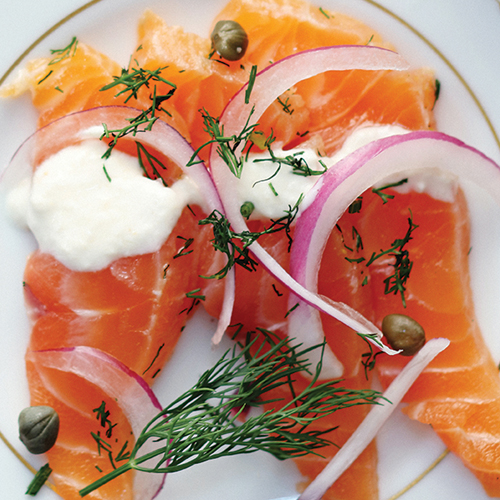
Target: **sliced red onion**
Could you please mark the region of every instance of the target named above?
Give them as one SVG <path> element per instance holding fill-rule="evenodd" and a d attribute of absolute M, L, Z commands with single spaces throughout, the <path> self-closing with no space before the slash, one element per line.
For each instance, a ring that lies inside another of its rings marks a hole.
<path fill-rule="evenodd" d="M 73 374 L 97 386 L 109 397 L 117 401 L 129 422 L 135 436 L 139 436 L 143 428 L 161 411 L 162 407 L 153 392 L 142 378 L 114 357 L 98 349 L 85 346 L 38 351 L 28 351 L 26 359 L 32 362 L 48 391 L 62 401 L 67 401 L 66 395 L 59 393 L 51 382 L 51 378 L 58 375 L 46 373 L 47 369 Z M 146 500 L 155 498 L 163 486 L 166 474 L 150 474 L 143 472 L 136 472 L 134 476 L 134 498 L 140 498 Z M 85 414 L 88 409 L 80 408 L 74 400 L 68 403 L 74 410 Z"/>
<path fill-rule="evenodd" d="M 0 179 L 3 188 L 9 190 L 26 178 L 31 178 L 37 153 L 45 151 L 51 154 L 77 142 L 101 137 L 104 131 L 103 124 L 110 130 L 122 129 L 130 124 L 130 119 L 138 114 L 136 109 L 123 106 L 104 106 L 70 114 L 52 122 L 38 130 L 23 143 L 16 153 Z M 158 119 L 148 132 L 138 132 L 134 138 L 146 146 L 153 147 L 176 163 L 189 178 L 197 185 L 206 205 L 204 208 L 209 212 L 216 210 L 222 212 L 222 205 L 210 174 L 201 160 L 196 156 L 193 166 L 186 166 L 193 157 L 194 151 L 190 144 L 172 127 Z M 220 339 L 230 322 L 234 297 L 234 276 L 226 282 L 223 306 L 214 339 Z"/>
<path fill-rule="evenodd" d="M 365 419 L 319 475 L 313 481 L 300 496 L 298 500 L 320 500 L 324 494 L 354 461 L 374 438 L 382 426 L 397 407 L 403 397 L 421 373 L 432 360 L 450 344 L 449 340 L 442 338 L 435 338 L 426 343 L 422 349 L 417 353 L 399 374 L 384 393 L 379 405 L 374 405 Z"/>
<path fill-rule="evenodd" d="M 306 195 L 302 204 L 302 210 L 297 219 L 295 230 L 295 243 L 292 248 L 290 266 L 290 273 L 301 285 L 313 292 L 317 291 L 318 274 L 322 256 L 327 240 L 337 221 L 353 201 L 366 190 L 385 178 L 397 174 L 405 175 L 405 171 L 414 170 L 444 171 L 463 179 L 467 179 L 486 189 L 500 202 L 500 167 L 485 155 L 457 139 L 438 132 L 412 132 L 378 140 L 366 145 L 340 161 L 320 178 L 311 191 Z M 298 308 L 288 317 L 294 331 L 299 329 L 293 325 L 309 325 L 315 328 L 316 335 L 320 335 L 317 328 L 319 312 L 305 305 Z M 362 333 L 370 333 L 363 329 L 365 325 L 357 316 L 348 312 L 345 324 Z M 376 332 L 382 339 L 382 333 L 372 325 L 370 332 Z"/>
<path fill-rule="evenodd" d="M 394 52 L 373 46 L 334 46 L 305 51 L 288 57 L 268 67 L 256 76 L 249 99 L 246 95 L 248 85 L 242 88 L 229 103 L 220 118 L 220 125 L 224 135 L 228 137 L 239 134 L 244 128 L 252 108 L 251 123 L 257 123 L 264 112 L 281 94 L 298 82 L 327 71 L 354 70 L 406 70 L 408 66 L 401 56 Z M 251 247 L 255 256 L 271 273 L 305 302 L 327 313 L 363 333 L 372 333 L 377 331 L 374 325 L 348 306 L 327 300 L 308 290 L 289 275 L 256 241 Z M 216 144 L 213 144 L 210 156 L 210 168 L 226 214 L 234 230 L 239 233 L 248 230 L 245 220 L 240 213 L 241 200 L 236 197 L 238 178 L 230 172 L 228 167 L 218 153 Z M 329 368 L 329 375 L 337 376 L 341 374 L 340 365 L 335 360 L 333 353 L 326 349 L 324 368 Z M 306 345 L 315 344 L 318 339 L 301 335 L 300 341 Z M 396 352 L 386 348 L 391 353 Z"/>

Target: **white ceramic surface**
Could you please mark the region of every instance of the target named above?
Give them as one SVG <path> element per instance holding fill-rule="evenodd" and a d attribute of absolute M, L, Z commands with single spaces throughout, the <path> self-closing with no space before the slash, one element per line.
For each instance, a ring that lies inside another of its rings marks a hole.
<path fill-rule="evenodd" d="M 500 3 L 496 0 L 476 0 L 472 10 L 470 0 L 380 0 L 379 4 L 398 16 L 416 30 L 420 36 L 394 16 L 366 0 L 322 0 L 318 5 L 356 15 L 387 36 L 412 64 L 433 66 L 442 85 L 441 96 L 436 110 L 440 129 L 458 136 L 496 159 L 500 160 L 500 149 L 493 130 L 500 131 L 500 98 L 498 92 L 500 49 Z M 0 201 L 0 369 L 0 428 L 22 454 L 38 467 L 42 462 L 41 458 L 28 457 L 17 437 L 17 414 L 28 402 L 23 360 L 28 331 L 21 295 L 22 272 L 26 256 L 34 244 L 30 236 L 10 225 Z M 58 29 L 35 48 L 29 56 L 46 54 L 49 48 L 60 48 L 74 35 L 100 49 L 124 65 L 135 46 L 135 25 L 138 15 L 147 7 L 151 7 L 172 24 L 181 24 L 202 34 L 207 34 L 208 24 L 225 0 L 103 0 Z M 298 476 L 292 463 L 279 463 L 268 456 L 261 454 L 206 464 L 199 468 L 169 476 L 159 500 L 265 500 L 295 494 L 294 483 Z M 500 237 L 500 209 L 478 191 L 470 190 L 473 213 L 473 251 L 471 255 L 476 303 L 481 324 L 496 360 L 500 360 L 500 313 L 497 303 L 500 296 L 500 260 L 498 256 Z M 379 436 L 380 458 L 380 499 L 385 500 L 407 484 L 439 455 L 444 447 L 428 428 L 407 420 L 398 413 L 384 428 Z M 49 28 L 83 4 L 83 0 L 18 0 L 3 4 L 0 19 L 0 77 L 23 51 Z M 200 315 L 186 332 L 173 360 L 163 374 L 156 389 L 163 402 L 191 384 L 199 374 L 186 367 L 184 354 L 189 352 L 192 367 L 208 365 L 220 355 L 208 347 L 213 322 Z M 405 500 L 453 499 L 458 500 L 485 500 L 487 496 L 473 476 L 452 456 L 448 456 L 426 479 L 404 496 Z M 0 169 L 5 165 L 19 144 L 35 127 L 35 112 L 30 108 L 28 97 L 13 101 L 0 101 Z M 21 500 L 32 476 L 0 441 L 0 499 Z M 485 110 L 491 122 L 490 126 L 457 73 L 463 78 Z M 41 500 L 52 500 L 59 498 L 45 487 L 37 497 Z M 192 336 L 199 329 L 207 330 L 201 342 L 194 343 Z M 439 49 L 450 65 L 428 43 Z"/>

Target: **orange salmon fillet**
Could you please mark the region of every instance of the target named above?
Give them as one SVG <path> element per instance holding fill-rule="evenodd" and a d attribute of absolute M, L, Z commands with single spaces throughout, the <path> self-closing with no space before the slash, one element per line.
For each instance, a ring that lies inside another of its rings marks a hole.
<path fill-rule="evenodd" d="M 470 249 L 468 208 L 463 192 L 456 187 L 452 202 L 437 200 L 425 194 L 411 193 L 407 194 L 395 193 L 395 198 L 383 206 L 377 196 L 365 196 L 362 222 L 358 229 L 362 237 L 366 255 L 388 248 L 394 239 L 403 237 L 407 229 L 410 210 L 415 224 L 419 226 L 412 234 L 413 239 L 407 245 L 413 265 L 406 292 L 406 309 L 399 295 L 384 294 L 384 279 L 394 271 L 390 265 L 394 259 L 377 260 L 369 267 L 373 309 L 376 320 L 379 324 L 386 314 L 399 313 L 412 317 L 424 327 L 427 339 L 446 336 L 452 343 L 422 374 L 407 394 L 404 400 L 409 404 L 404 410 L 411 418 L 430 425 L 446 444 L 479 479 L 490 496 L 500 497 L 500 379 L 498 370 L 484 342 L 477 322 L 469 280 L 468 256 Z M 407 360 L 401 357 L 383 357 L 377 359 L 378 373 L 385 386 L 395 377 Z"/>

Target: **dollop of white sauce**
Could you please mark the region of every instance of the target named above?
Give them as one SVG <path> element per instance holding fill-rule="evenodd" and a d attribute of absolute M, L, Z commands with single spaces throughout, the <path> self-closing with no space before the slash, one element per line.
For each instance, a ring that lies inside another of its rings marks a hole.
<path fill-rule="evenodd" d="M 254 205 L 254 211 L 251 218 L 281 218 L 289 208 L 294 207 L 301 195 L 305 195 L 319 179 L 319 175 L 311 175 L 307 176 L 297 175 L 289 165 L 270 161 L 270 156 L 268 152 L 250 154 L 242 169 L 242 173 L 238 186 L 238 195 L 242 203 L 248 201 Z M 348 137 L 339 151 L 333 157 L 320 157 L 316 151 L 309 148 L 297 148 L 285 151 L 277 148 L 273 150 L 275 157 L 282 158 L 289 156 L 294 156 L 303 160 L 311 170 L 321 172 L 326 168 L 333 168 L 336 163 L 349 154 L 372 141 L 393 135 L 406 133 L 409 131 L 399 126 L 381 126 L 377 125 L 358 128 Z"/>
<path fill-rule="evenodd" d="M 136 158 L 116 150 L 106 161 L 101 158 L 107 147 L 101 141 L 90 140 L 61 150 L 44 161 L 35 171 L 31 179 L 26 179 L 10 192 L 7 200 L 8 208 L 14 220 L 26 226 L 33 232 L 41 250 L 52 255 L 69 268 L 79 271 L 92 271 L 104 268 L 118 258 L 157 251 L 167 239 L 186 205 L 200 203 L 201 196 L 195 184 L 188 177 L 182 178 L 167 188 L 161 181 L 146 178 Z"/>
<path fill-rule="evenodd" d="M 250 154 L 244 164 L 238 187 L 238 195 L 242 203 L 250 202 L 255 206 L 251 218 L 278 218 L 297 203 L 301 195 L 305 195 L 319 179 L 317 175 L 308 176 L 296 175 L 290 166 L 271 161 L 268 152 Z M 284 151 L 277 148 L 272 151 L 277 158 L 292 156 L 303 159 L 312 171 L 322 171 L 326 168 L 335 168 L 335 164 L 361 147 L 373 141 L 387 137 L 409 133 L 408 129 L 393 125 L 360 126 L 348 137 L 339 151 L 331 157 L 320 157 L 316 151 L 306 148 L 298 148 Z M 405 173 L 408 182 L 395 188 L 401 192 L 417 191 L 424 192 L 437 199 L 444 201 L 453 201 L 457 187 L 456 180 L 451 174 L 445 173 L 436 168 L 432 170 L 410 170 Z M 396 175 L 382 180 L 377 186 L 381 186 L 401 180 L 402 176 Z"/>
<path fill-rule="evenodd" d="M 316 175 L 304 176 L 295 174 L 292 167 L 286 164 L 280 164 L 271 160 L 268 152 L 250 154 L 248 160 L 244 163 L 238 185 L 238 199 L 243 202 L 252 202 L 254 209 L 251 218 L 278 218 L 284 216 L 286 210 L 295 206 L 301 195 L 309 191 L 320 177 Z M 320 158 L 316 152 L 310 149 L 300 149 L 284 150 L 276 148 L 272 153 L 278 158 L 283 158 L 294 155 L 297 160 L 301 158 L 311 170 L 321 172 L 325 170 L 320 161 L 328 168 L 332 161 L 328 158 Z"/>

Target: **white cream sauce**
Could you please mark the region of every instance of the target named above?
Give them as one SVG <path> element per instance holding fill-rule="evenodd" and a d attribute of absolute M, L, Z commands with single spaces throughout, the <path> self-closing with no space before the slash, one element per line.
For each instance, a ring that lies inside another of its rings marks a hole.
<path fill-rule="evenodd" d="M 101 159 L 107 146 L 98 140 L 90 140 L 63 149 L 45 160 L 36 170 L 31 179 L 27 179 L 9 193 L 7 202 L 9 211 L 14 220 L 30 229 L 37 240 L 41 250 L 52 255 L 69 268 L 79 271 L 90 271 L 102 269 L 118 258 L 157 251 L 170 234 L 185 206 L 199 202 L 200 196 L 196 185 L 186 177 L 166 188 L 159 179 L 155 181 L 145 177 L 137 159 L 119 151 L 114 151 L 108 160 Z"/>
<path fill-rule="evenodd" d="M 268 152 L 250 154 L 243 167 L 241 178 L 238 184 L 238 195 L 240 200 L 251 202 L 254 206 L 254 211 L 251 218 L 278 218 L 283 216 L 285 211 L 294 206 L 301 195 L 307 193 L 319 179 L 318 175 L 307 176 L 297 175 L 289 165 L 271 161 Z M 333 157 L 319 157 L 316 151 L 307 148 L 303 149 L 299 148 L 285 151 L 278 149 L 273 150 L 275 156 L 279 158 L 293 156 L 297 159 L 302 158 L 309 168 L 314 171 L 322 171 L 326 168 L 335 168 L 336 163 L 359 148 L 375 140 L 395 135 L 408 133 L 408 130 L 398 126 L 385 125 L 359 127 L 347 139 L 340 150 Z M 451 176 L 442 173 L 436 168 L 434 172 L 408 171 L 408 182 L 398 188 L 402 192 L 413 190 L 420 192 L 425 192 L 438 199 L 453 200 L 455 183 Z M 400 175 L 394 178 L 384 179 L 379 185 L 384 185 L 401 180 Z"/>

